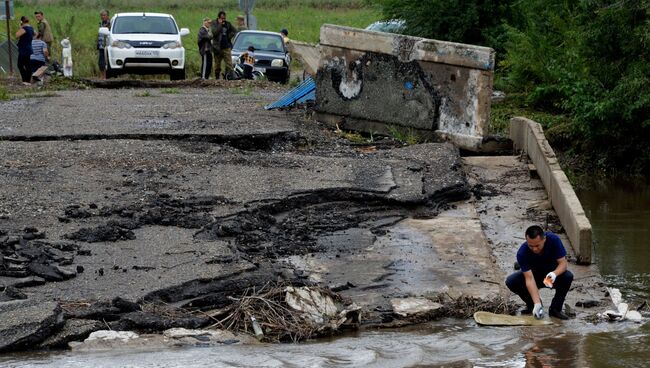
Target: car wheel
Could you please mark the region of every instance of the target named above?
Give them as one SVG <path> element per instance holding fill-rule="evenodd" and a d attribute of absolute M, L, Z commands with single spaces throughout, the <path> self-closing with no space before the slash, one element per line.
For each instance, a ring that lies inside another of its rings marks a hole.
<path fill-rule="evenodd" d="M 177 80 L 184 80 L 186 75 L 185 70 L 186 69 L 182 69 L 178 70 L 172 70 L 170 73 L 170 80 L 174 81 Z"/>

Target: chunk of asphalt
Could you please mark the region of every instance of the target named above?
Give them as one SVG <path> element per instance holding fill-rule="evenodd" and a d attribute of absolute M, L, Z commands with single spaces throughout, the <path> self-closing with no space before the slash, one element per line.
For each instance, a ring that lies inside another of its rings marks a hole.
<path fill-rule="evenodd" d="M 70 341 L 81 341 L 88 337 L 92 332 L 100 330 L 105 327 L 105 323 L 95 320 L 73 319 L 65 320 L 65 324 L 61 330 L 50 336 L 37 347 L 45 349 L 65 348 Z"/>
<path fill-rule="evenodd" d="M 62 310 L 58 303 L 52 302 L 39 303 L 29 300 L 19 300 L 0 303 L 0 351 L 22 350 L 35 347 L 39 343 L 43 341 L 53 333 L 61 328 L 64 322 Z"/>
<path fill-rule="evenodd" d="M 117 297 L 112 300 L 112 306 L 119 309 L 121 312 L 126 313 L 130 312 L 141 311 L 141 306 L 138 304 L 132 301 L 130 301 L 121 297 Z"/>
<path fill-rule="evenodd" d="M 47 281 L 63 281 L 64 279 L 63 275 L 57 270 L 55 266 L 33 262 L 28 265 L 28 270 L 34 274 L 41 277 Z"/>
<path fill-rule="evenodd" d="M 30 276 L 26 277 L 12 280 L 10 286 L 12 286 L 16 288 L 22 288 L 42 285 L 46 283 L 46 280 L 40 277 L 36 276 Z"/>

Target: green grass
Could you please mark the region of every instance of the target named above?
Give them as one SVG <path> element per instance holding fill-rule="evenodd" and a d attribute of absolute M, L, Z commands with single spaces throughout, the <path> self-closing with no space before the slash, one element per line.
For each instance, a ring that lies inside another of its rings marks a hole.
<path fill-rule="evenodd" d="M 421 137 L 418 134 L 413 128 L 409 128 L 393 126 L 389 126 L 389 131 L 392 137 L 397 140 L 408 145 L 412 145 L 424 142 L 425 140 Z"/>
<path fill-rule="evenodd" d="M 159 91 L 163 94 L 180 94 L 180 90 L 177 88 L 164 88 Z"/>
<path fill-rule="evenodd" d="M 150 91 L 146 90 L 142 92 L 140 92 L 135 94 L 136 97 L 151 97 L 152 95 Z"/>
<path fill-rule="evenodd" d="M 5 101 L 10 99 L 10 96 L 8 91 L 5 86 L 1 85 L 0 86 L 0 101 Z"/>
<path fill-rule="evenodd" d="M 189 28 L 192 33 L 182 39 L 186 50 L 187 79 L 199 77 L 200 59 L 196 42 L 197 33 L 203 18 L 207 16 L 215 18 L 219 10 L 223 9 L 227 13 L 229 21 L 234 22 L 236 15 L 241 13 L 235 0 L 210 2 L 194 0 L 184 0 L 181 7 L 177 0 L 132 0 L 108 0 L 102 1 L 80 0 L 29 0 L 15 2 L 16 19 L 23 15 L 28 15 L 34 26 L 33 12 L 38 9 L 43 11 L 53 30 L 55 41 L 52 52 L 55 60 L 61 60 L 60 40 L 66 37 L 70 39 L 73 51 L 74 75 L 81 78 L 89 78 L 98 76 L 96 41 L 99 19 L 99 11 L 105 7 L 112 13 L 130 11 L 146 11 L 169 13 L 175 17 L 179 26 Z M 285 1 L 275 0 L 257 1 L 252 13 L 257 19 L 259 30 L 278 31 L 283 28 L 287 28 L 291 39 L 314 43 L 319 41 L 320 28 L 322 24 L 329 23 L 362 28 L 380 18 L 379 10 L 364 5 L 364 0 L 345 1 L 341 0 L 300 0 L 289 5 Z M 14 20 L 11 24 L 11 34 L 15 33 L 19 22 Z"/>
<path fill-rule="evenodd" d="M 30 7 L 55 5 L 64 6 L 70 6 L 101 9 L 122 8 L 137 6 L 149 8 L 153 6 L 160 6 L 171 9 L 177 9 L 181 7 L 179 0 L 21 0 L 15 0 L 17 5 Z M 304 6 L 308 6 L 321 9 L 342 8 L 360 8 L 366 6 L 366 0 L 297 0 L 292 3 Z M 236 7 L 238 2 L 235 0 L 218 0 L 207 2 L 204 0 L 182 0 L 182 8 L 206 8 L 207 5 L 212 9 L 219 9 L 232 7 Z M 287 7 L 287 0 L 257 0 L 253 11 L 263 8 Z"/>
<path fill-rule="evenodd" d="M 231 88 L 228 90 L 232 93 L 237 95 L 250 96 L 252 95 L 253 89 L 252 87 L 247 85 L 248 86 L 244 86 L 237 88 Z"/>

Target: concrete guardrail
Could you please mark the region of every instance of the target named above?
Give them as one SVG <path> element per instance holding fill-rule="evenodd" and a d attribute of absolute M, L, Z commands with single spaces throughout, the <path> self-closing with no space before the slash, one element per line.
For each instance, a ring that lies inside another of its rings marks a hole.
<path fill-rule="evenodd" d="M 515 117 L 510 120 L 510 137 L 513 142 L 514 149 L 526 152 L 535 166 L 548 194 L 549 200 L 556 212 L 566 232 L 576 256 L 577 263 L 588 264 L 592 262 L 592 227 L 575 192 L 566 175 L 559 165 L 557 158 L 545 137 L 541 125 L 534 121 L 521 117 Z"/>

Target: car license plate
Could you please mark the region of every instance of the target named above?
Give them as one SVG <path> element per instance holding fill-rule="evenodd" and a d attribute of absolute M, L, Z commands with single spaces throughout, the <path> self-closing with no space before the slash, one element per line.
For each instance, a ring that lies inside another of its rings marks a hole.
<path fill-rule="evenodd" d="M 262 73 L 266 73 L 266 68 L 255 67 L 254 70 Z"/>
<path fill-rule="evenodd" d="M 138 56 L 151 56 L 158 57 L 159 55 L 159 51 L 157 50 L 136 50 L 135 53 Z"/>

